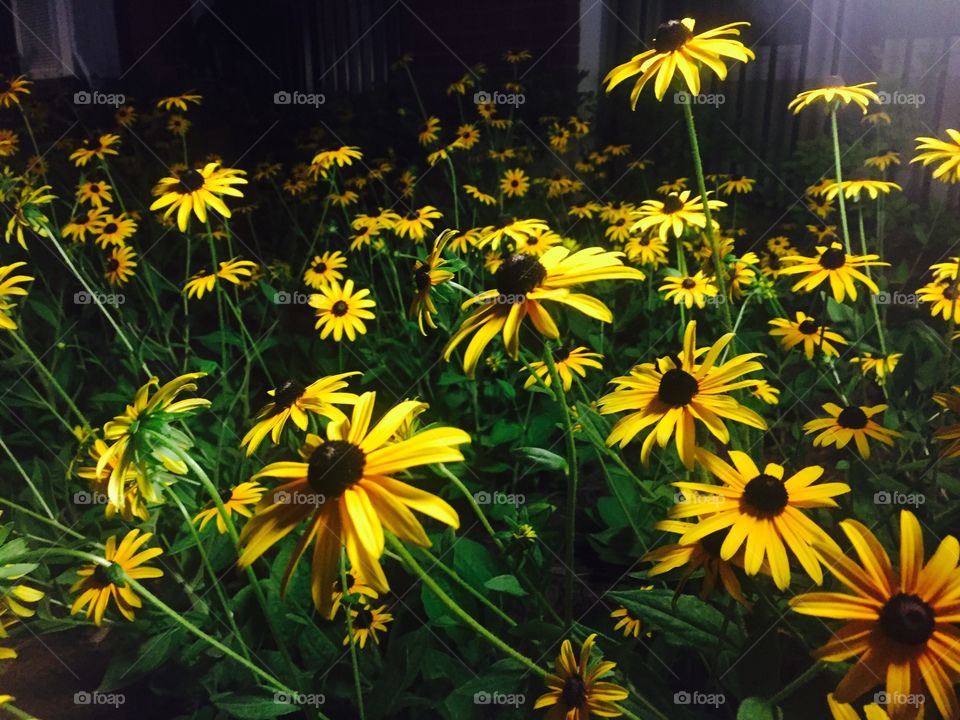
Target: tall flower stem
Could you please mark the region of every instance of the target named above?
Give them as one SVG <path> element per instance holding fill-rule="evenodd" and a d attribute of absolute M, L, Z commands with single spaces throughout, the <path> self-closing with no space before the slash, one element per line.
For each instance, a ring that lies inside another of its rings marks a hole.
<path fill-rule="evenodd" d="M 839 140 L 839 133 L 837 115 L 837 105 L 833 104 L 830 115 L 835 168 L 835 180 L 837 184 L 838 192 L 838 203 L 846 254 L 852 255 L 851 243 L 844 195 L 842 185 L 842 179 L 841 158 Z"/>
<path fill-rule="evenodd" d="M 692 110 L 690 102 L 682 103 L 689 138 L 697 182 L 697 186 L 703 207 L 706 224 L 705 231 L 712 248 L 716 279 L 720 296 L 726 298 L 726 282 L 720 249 L 710 210 L 698 139 Z M 725 325 L 728 331 L 732 330 L 733 324 L 729 303 L 723 303 L 722 306 Z"/>
<path fill-rule="evenodd" d="M 887 354 L 887 348 L 884 329 L 879 313 L 876 298 L 871 296 L 869 301 L 876 325 L 882 355 L 886 360 Z M 861 247 L 861 251 L 864 256 L 868 254 L 862 206 L 858 208 L 858 219 Z M 867 275 L 872 281 L 872 273 L 869 265 L 864 268 Z M 886 386 L 884 383 L 883 388 L 885 397 L 887 393 Z"/>
<path fill-rule="evenodd" d="M 344 613 L 351 658 L 352 672 L 356 696 L 357 708 L 360 720 L 365 720 L 365 715 L 362 690 L 353 624 L 350 614 L 351 610 L 346 602 L 340 602 Z M 348 586 L 346 568 L 346 554 L 344 549 L 341 545 L 339 567 L 342 594 L 346 597 Z"/>
<path fill-rule="evenodd" d="M 454 210 L 454 219 L 455 227 L 459 230 L 460 225 L 459 212 L 459 201 L 457 189 L 457 185 L 455 171 L 453 163 L 449 156 L 446 159 L 450 171 L 451 193 L 453 198 Z"/>
<path fill-rule="evenodd" d="M 552 344 L 548 342 L 545 347 L 544 357 L 552 382 L 552 390 L 559 405 L 564 423 L 564 430 L 568 460 L 567 477 L 568 481 L 566 511 L 566 533 L 565 554 L 566 576 L 564 598 L 564 619 L 567 627 L 572 626 L 575 567 L 575 529 L 577 498 L 579 479 L 579 468 L 571 414 L 553 356 Z"/>
<path fill-rule="evenodd" d="M 73 400 L 60 384 L 41 360 L 36 355 L 22 336 L 19 331 L 13 331 L 10 335 L 31 360 L 33 364 L 44 378 L 56 392 L 64 401 L 73 413 L 82 424 L 85 430 L 89 430 L 92 427 L 85 416 L 76 405 Z"/>
<path fill-rule="evenodd" d="M 40 506 L 46 513 L 50 520 L 54 522 L 55 526 L 60 525 L 55 521 L 55 516 L 29 475 L 24 469 L 10 449 L 0 436 L 0 445 L 19 472 L 30 489 Z M 61 525 L 58 529 L 62 528 Z"/>
<path fill-rule="evenodd" d="M 516 627 L 518 623 L 494 604 L 485 596 L 463 580 L 455 570 L 444 563 L 426 548 L 420 548 L 420 552 L 436 567 L 442 571 L 451 581 L 493 612 L 505 622 L 512 627 Z"/>
<path fill-rule="evenodd" d="M 226 327 L 224 319 L 223 302 L 224 291 L 221 285 L 221 279 L 218 275 L 216 279 L 216 285 L 215 289 L 217 306 L 220 340 L 221 362 L 221 372 L 226 373 L 228 368 L 225 337 Z M 213 235 L 209 220 L 206 221 L 206 233 L 211 254 L 212 270 L 213 273 L 218 273 L 218 262 Z"/>

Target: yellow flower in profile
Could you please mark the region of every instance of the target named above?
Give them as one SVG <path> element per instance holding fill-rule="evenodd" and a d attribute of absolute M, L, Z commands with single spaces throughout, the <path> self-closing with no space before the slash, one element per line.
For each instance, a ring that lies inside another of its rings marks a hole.
<path fill-rule="evenodd" d="M 258 504 L 267 489 L 255 481 L 246 481 L 222 492 L 221 500 L 228 516 L 235 514 L 248 518 L 252 516 L 250 506 Z M 216 518 L 216 526 L 220 534 L 226 534 L 227 528 L 224 519 L 215 503 L 211 503 L 210 506 L 198 513 L 191 521 L 195 524 L 199 523 L 199 531 L 203 531 L 206 526 L 212 519 Z"/>
<path fill-rule="evenodd" d="M 778 388 L 771 386 L 769 382 L 765 380 L 759 380 L 754 388 L 751 389 L 751 394 L 767 404 L 771 405 L 775 405 L 779 403 L 779 395 L 781 391 Z"/>
<path fill-rule="evenodd" d="M 933 137 L 916 137 L 917 146 L 916 151 L 924 151 L 912 159 L 911 163 L 920 162 L 925 166 L 942 161 L 940 165 L 934 172 L 932 177 L 945 183 L 955 183 L 960 182 L 960 130 L 947 128 L 946 132 L 950 140 L 946 141 Z"/>
<path fill-rule="evenodd" d="M 326 201 L 333 205 L 344 208 L 358 202 L 359 196 L 357 192 L 352 190 L 346 190 L 342 193 L 329 193 L 326 197 Z"/>
<path fill-rule="evenodd" d="M 370 293 L 369 289 L 354 290 L 354 282 L 349 278 L 342 287 L 337 280 L 332 281 L 310 297 L 309 304 L 315 309 L 317 317 L 315 329 L 320 330 L 320 338 L 325 339 L 332 334 L 334 341 L 340 342 L 345 334 L 348 340 L 352 342 L 356 340 L 357 335 L 366 334 L 366 327 L 363 321 L 374 319 L 374 314 L 368 310 L 377 304 L 367 297 Z"/>
<path fill-rule="evenodd" d="M 230 218 L 232 214 L 220 196 L 243 197 L 243 193 L 232 186 L 247 183 L 246 179 L 241 177 L 245 171 L 229 168 L 223 168 L 216 162 L 210 162 L 200 169 L 189 169 L 176 176 L 166 177 L 160 180 L 154 190 L 155 194 L 160 196 L 149 206 L 151 211 L 166 208 L 163 214 L 164 219 L 169 218 L 173 212 L 177 211 L 177 224 L 180 231 L 185 233 L 192 212 L 202 224 L 207 222 L 207 208 L 211 208 L 224 217 Z"/>
<path fill-rule="evenodd" d="M 319 255 L 315 255 L 304 274 L 304 283 L 314 289 L 319 289 L 332 281 L 338 281 L 344 279 L 340 269 L 346 269 L 347 265 L 346 257 L 339 251 L 328 251 Z"/>
<path fill-rule="evenodd" d="M 796 114 L 818 102 L 824 104 L 828 109 L 853 103 L 862 109 L 865 116 L 868 111 L 869 102 L 880 103 L 881 99 L 872 88 L 877 82 L 868 82 L 850 86 L 844 85 L 841 79 L 837 78 L 837 84 L 801 92 L 788 104 L 788 108 Z"/>
<path fill-rule="evenodd" d="M 919 288 L 917 292 L 919 299 L 930 306 L 930 311 L 932 318 L 942 314 L 944 320 L 956 322 L 960 321 L 960 294 L 958 294 L 958 281 L 944 278 L 935 280 Z"/>
<path fill-rule="evenodd" d="M 506 170 L 500 182 L 500 189 L 507 197 L 523 197 L 529 189 L 530 185 L 529 178 L 522 169 L 516 168 Z"/>
<path fill-rule="evenodd" d="M 402 401 L 372 424 L 376 393 L 368 392 L 359 397 L 349 421 L 328 423 L 325 440 L 310 433 L 301 451 L 302 462 L 274 462 L 256 473 L 251 480 L 274 477 L 285 481 L 264 495 L 253 518 L 242 529 L 239 565 L 245 568 L 306 520 L 308 525 L 295 546 L 279 585 L 284 593 L 299 559 L 313 541 L 311 594 L 315 606 L 322 615 L 329 617 L 332 604 L 331 588 L 338 574 L 339 556 L 344 546 L 353 571 L 380 594 L 390 589 L 379 560 L 384 550 L 384 529 L 422 548 L 432 544 L 412 509 L 456 529 L 460 526 L 457 512 L 440 498 L 392 476 L 416 467 L 464 460 L 457 446 L 471 441 L 468 433 L 452 427 L 436 426 L 414 432 L 407 440 L 391 441 L 396 430 L 424 404 L 417 401 Z"/>
<path fill-rule="evenodd" d="M 111 601 L 126 620 L 133 621 L 135 616 L 134 611 L 142 606 L 142 601 L 127 583 L 113 580 L 109 571 L 110 566 L 117 565 L 125 575 L 137 581 L 162 577 L 164 571 L 144 564 L 164 553 L 161 548 L 152 548 L 137 552 L 152 537 L 152 533 L 143 533 L 138 529 L 134 529 L 126 534 L 118 546 L 116 535 L 107 539 L 103 559 L 107 562 L 83 566 L 76 573 L 81 577 L 70 589 L 79 594 L 71 607 L 71 615 L 85 610 L 87 619 L 92 619 L 97 626 L 101 625 L 105 612 Z"/>
<path fill-rule="evenodd" d="M 545 306 L 544 301 L 556 302 L 573 308 L 601 322 L 612 322 L 613 314 L 605 304 L 590 295 L 572 292 L 571 288 L 581 283 L 621 279 L 643 280 L 645 276 L 640 270 L 626 266 L 621 262 L 622 253 L 606 251 L 596 246 L 573 252 L 562 246 L 555 246 L 541 256 L 517 254 L 505 258 L 495 275 L 496 287 L 477 294 L 462 304 L 463 309 L 479 304 L 464 321 L 448 342 L 443 351 L 443 356 L 448 362 L 455 348 L 469 336 L 473 336 L 465 352 L 463 365 L 465 373 L 472 378 L 477 363 L 484 349 L 497 334 L 502 332 L 507 354 L 513 359 L 518 358 L 521 327 L 524 319 L 529 317 L 535 329 L 547 339 L 559 339 L 559 329 Z"/>
<path fill-rule="evenodd" d="M 199 105 L 202 100 L 202 96 L 191 91 L 179 95 L 162 98 L 156 102 L 157 109 L 170 111 L 175 108 L 183 112 L 187 112 L 190 104 Z"/>
<path fill-rule="evenodd" d="M 675 305 L 683 304 L 686 308 L 690 309 L 695 305 L 699 308 L 704 308 L 708 298 L 715 298 L 719 293 L 713 277 L 704 275 L 703 271 L 698 271 L 694 276 L 668 276 L 664 278 L 664 283 L 657 289 L 664 294 L 664 299 L 668 301 L 672 300 Z"/>
<path fill-rule="evenodd" d="M 15 235 L 22 248 L 26 249 L 25 230 L 31 231 L 40 237 L 49 237 L 47 226 L 49 220 L 43 212 L 41 208 L 55 200 L 56 196 L 48 192 L 53 189 L 48 185 L 44 185 L 35 189 L 28 186 L 23 186 L 17 199 L 13 204 L 13 212 L 8 221 L 5 233 L 5 240 L 8 244 Z"/>
<path fill-rule="evenodd" d="M 550 720 L 588 720 L 592 717 L 619 717 L 623 713 L 615 703 L 626 699 L 630 696 L 626 689 L 613 683 L 599 680 L 612 671 L 616 664 L 610 661 L 590 661 L 596 636 L 594 632 L 585 639 L 578 660 L 574 653 L 570 639 L 563 640 L 560 654 L 556 660 L 554 673 L 546 675 L 545 680 L 548 691 L 536 700 L 534 709 L 550 708 L 546 717 Z"/>
<path fill-rule="evenodd" d="M 836 182 L 829 183 L 821 193 L 826 200 L 833 200 L 839 193 L 841 188 L 846 199 L 859 201 L 862 193 L 866 192 L 872 200 L 876 200 L 880 194 L 888 194 L 894 190 L 902 191 L 902 187 L 896 183 L 887 181 L 868 179 L 851 179 L 842 181 L 839 186 Z"/>
<path fill-rule="evenodd" d="M 31 94 L 29 87 L 33 83 L 23 75 L 21 75 L 12 79 L 7 83 L 7 87 L 0 92 L 0 107 L 9 108 L 15 105 L 20 105 L 22 96 Z"/>
<path fill-rule="evenodd" d="M 18 326 L 9 313 L 16 305 L 8 299 L 18 296 L 26 296 L 29 292 L 23 287 L 19 286 L 24 283 L 31 282 L 36 278 L 26 275 L 12 275 L 18 268 L 26 266 L 26 262 L 19 261 L 14 263 L 0 267 L 0 330 L 16 330 Z"/>
<path fill-rule="evenodd" d="M 417 242 L 422 242 L 426 235 L 427 230 L 431 230 L 435 227 L 432 221 L 443 217 L 443 213 L 432 205 L 427 205 L 417 209 L 411 209 L 406 215 L 398 216 L 392 227 L 393 230 L 400 239 L 408 237 Z"/>
<path fill-rule="evenodd" d="M 587 368 L 602 369 L 602 354 L 588 351 L 585 346 L 573 347 L 569 345 L 562 345 L 551 350 L 554 363 L 564 391 L 569 392 L 572 388 L 574 373 L 585 379 Z M 552 387 L 552 379 L 546 361 L 536 361 L 529 363 L 530 375 L 524 383 L 524 389 L 528 389 L 538 382 L 542 382 L 548 387 Z"/>
<path fill-rule="evenodd" d="M 622 633 L 625 639 L 631 637 L 638 638 L 643 628 L 643 622 L 640 618 L 634 617 L 624 606 L 620 606 L 610 613 L 610 618 L 617 621 L 614 626 L 613 631 Z M 651 637 L 652 631 L 647 631 L 646 636 Z M 641 589 L 649 589 L 653 586 L 649 586 Z"/>
<path fill-rule="evenodd" d="M 732 178 L 722 183 L 718 187 L 718 191 L 726 195 L 741 194 L 747 194 L 753 191 L 756 180 L 743 176 L 739 178 Z"/>
<path fill-rule="evenodd" d="M 438 328 L 432 317 L 438 312 L 432 298 L 432 288 L 449 281 L 454 278 L 454 273 L 441 268 L 448 262 L 441 255 L 451 237 L 457 234 L 458 230 L 448 229 L 439 234 L 435 241 L 431 251 L 425 260 L 416 259 L 413 270 L 413 280 L 415 288 L 415 294 L 408 311 L 412 319 L 416 317 L 421 334 L 427 336 L 425 325 L 432 329 Z"/>
<path fill-rule="evenodd" d="M 330 170 L 335 166 L 339 168 L 352 165 L 354 160 L 360 160 L 363 156 L 362 152 L 359 147 L 353 146 L 342 146 L 335 149 L 321 151 L 314 156 L 311 162 L 309 171 L 315 177 L 318 173 L 322 178 L 327 178 Z"/>
<path fill-rule="evenodd" d="M 335 405 L 340 404 L 354 404 L 358 398 L 357 394 L 341 391 L 348 386 L 346 379 L 361 374 L 355 371 L 320 378 L 306 387 L 293 380 L 286 380 L 278 387 L 267 392 L 272 398 L 257 414 L 257 421 L 241 440 L 241 447 L 246 447 L 246 454 L 251 456 L 269 434 L 274 445 L 278 444 L 287 421 L 291 420 L 302 431 L 308 431 L 310 414 L 319 415 L 333 421 L 342 422 L 347 418 Z"/>
<path fill-rule="evenodd" d="M 657 200 L 645 200 L 634 214 L 635 223 L 630 228 L 631 232 L 645 232 L 652 228 L 657 228 L 660 239 L 666 241 L 671 231 L 676 238 L 680 238 L 686 228 L 706 229 L 706 218 L 702 201 L 699 196 L 691 197 L 691 191 L 685 190 L 678 194 L 670 194 L 662 202 Z M 714 211 L 726 207 L 726 203 L 718 200 L 708 199 L 709 210 Z"/>
<path fill-rule="evenodd" d="M 696 321 L 690 321 L 685 329 L 682 349 L 676 356 L 659 358 L 656 363 L 645 363 L 634 366 L 628 375 L 614 378 L 611 382 L 616 388 L 598 401 L 600 415 L 631 411 L 616 423 L 606 441 L 607 445 L 625 447 L 640 431 L 649 430 L 641 449 L 641 461 L 647 465 L 655 441 L 664 449 L 673 435 L 680 460 L 689 469 L 693 468 L 696 443 L 696 421 L 703 423 L 711 434 L 723 443 L 729 442 L 729 433 L 723 419 L 739 422 L 764 431 L 768 425 L 757 413 L 741 405 L 729 393 L 735 390 L 756 386 L 757 380 L 739 378 L 763 368 L 755 359 L 763 355 L 757 352 L 738 355 L 718 364 L 721 354 L 734 337 L 733 333 L 724 334 L 713 346 L 696 348 Z"/>
<path fill-rule="evenodd" d="M 134 522 L 138 518 L 143 521 L 149 520 L 150 514 L 146 502 L 140 494 L 137 471 L 129 467 L 124 474 L 121 492 L 125 501 L 122 506 L 114 505 L 108 496 L 104 505 L 104 516 L 110 520 L 118 515 L 128 522 Z M 108 445 L 99 438 L 95 438 L 87 451 L 92 464 L 79 467 L 76 471 L 77 476 L 88 481 L 92 491 L 100 496 L 107 496 L 109 479 L 120 459 L 117 455 L 112 457 L 99 473 L 97 469 L 100 457 L 108 450 Z M 85 439 L 80 437 L 82 445 Z"/>
<path fill-rule="evenodd" d="M 496 198 L 493 196 L 483 192 L 475 186 L 464 183 L 463 187 L 466 193 L 484 205 L 496 205 Z"/>
<path fill-rule="evenodd" d="M 874 281 L 858 269 L 870 266 L 890 266 L 887 262 L 879 261 L 877 254 L 857 255 L 847 255 L 841 244 L 835 242 L 828 246 L 816 246 L 817 255 L 813 257 L 796 255 L 783 258 L 784 261 L 796 263 L 778 270 L 780 275 L 805 274 L 791 289 L 795 291 L 811 292 L 824 282 L 829 281 L 834 299 L 839 303 L 848 296 L 853 300 L 857 300 L 858 294 L 854 281 L 862 282 L 873 294 L 879 293 L 879 289 Z"/>
<path fill-rule="evenodd" d="M 805 434 L 819 433 L 814 439 L 814 447 L 835 445 L 840 450 L 853 440 L 861 457 L 867 460 L 870 456 L 870 447 L 867 439 L 873 439 L 891 447 L 895 445 L 894 438 L 902 437 L 901 433 L 886 428 L 871 418 L 883 412 L 888 408 L 885 404 L 870 406 L 849 405 L 842 407 L 834 403 L 824 403 L 821 408 L 828 414 L 827 418 L 817 419 L 804 423 Z"/>
<path fill-rule="evenodd" d="M 898 152 L 888 149 L 878 153 L 877 155 L 866 158 L 864 162 L 864 167 L 873 167 L 884 173 L 891 166 L 901 164 L 900 155 Z"/>
<path fill-rule="evenodd" d="M 875 356 L 869 352 L 863 352 L 860 357 L 854 357 L 850 359 L 851 363 L 860 365 L 861 372 L 865 378 L 871 371 L 875 375 L 878 385 L 883 386 L 888 378 L 893 372 L 903 354 L 901 353 L 892 353 L 887 356 Z"/>
<path fill-rule="evenodd" d="M 881 111 L 875 111 L 867 114 L 862 118 L 861 122 L 876 127 L 880 125 L 892 125 L 892 119 L 888 113 Z"/>
<path fill-rule="evenodd" d="M 677 193 L 687 189 L 688 179 L 687 177 L 681 177 L 671 182 L 665 182 L 656 188 L 656 190 L 659 194 L 666 195 Z"/>
<path fill-rule="evenodd" d="M 84 141 L 83 147 L 79 148 L 70 154 L 69 158 L 78 167 L 84 167 L 94 158 L 102 160 L 108 155 L 119 155 L 118 151 L 114 146 L 118 145 L 121 139 L 119 135 L 109 133 L 100 135 L 97 147 L 90 147 L 89 141 Z"/>
<path fill-rule="evenodd" d="M 0 158 L 13 156 L 18 150 L 19 137 L 14 131 L 5 129 L 0 129 Z"/>
<path fill-rule="evenodd" d="M 508 50 L 503 55 L 503 59 L 510 64 L 517 64 L 526 60 L 532 59 L 532 53 L 528 50 L 512 51 Z"/>
<path fill-rule="evenodd" d="M 678 71 L 691 95 L 699 95 L 701 86 L 700 70 L 702 64 L 711 70 L 722 80 L 726 78 L 727 70 L 724 58 L 747 62 L 755 58 L 754 52 L 740 42 L 730 38 L 740 36 L 739 26 L 750 26 L 745 22 L 730 23 L 694 36 L 695 20 L 689 17 L 681 20 L 671 20 L 660 25 L 653 40 L 653 48 L 635 56 L 629 61 L 612 69 L 604 79 L 607 93 L 625 80 L 640 74 L 630 94 L 631 107 L 635 108 L 640 93 L 648 82 L 656 76 L 654 90 L 657 100 L 662 100 Z"/>
<path fill-rule="evenodd" d="M 803 346 L 804 353 L 808 360 L 813 360 L 816 348 L 820 348 L 827 357 L 839 357 L 839 352 L 833 343 L 847 344 L 845 339 L 839 334 L 820 324 L 816 319 L 801 311 L 797 311 L 794 320 L 787 318 L 776 318 L 767 322 L 775 327 L 768 332 L 771 336 L 780 338 L 780 342 L 784 349 L 788 351 L 799 345 Z"/>
<path fill-rule="evenodd" d="M 477 241 L 477 247 L 481 249 L 490 246 L 492 250 L 498 250 L 505 239 L 511 240 L 517 245 L 524 244 L 527 238 L 532 235 L 546 232 L 551 230 L 545 221 L 539 219 L 532 218 L 528 219 L 516 219 L 498 228 L 492 227 L 484 228 Z"/>
<path fill-rule="evenodd" d="M 113 248 L 105 263 L 104 276 L 111 285 L 118 286 L 124 285 L 135 275 L 136 261 L 137 255 L 131 247 L 123 245 Z"/>
<path fill-rule="evenodd" d="M 429 116 L 426 121 L 424 127 L 420 132 L 418 136 L 418 141 L 422 146 L 426 146 L 438 140 L 440 128 L 440 119 L 434 116 Z"/>

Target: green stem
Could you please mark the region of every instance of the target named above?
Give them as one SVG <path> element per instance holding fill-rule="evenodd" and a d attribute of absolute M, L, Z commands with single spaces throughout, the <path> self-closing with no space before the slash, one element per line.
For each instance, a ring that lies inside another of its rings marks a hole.
<path fill-rule="evenodd" d="M 346 602 L 342 602 L 347 630 L 350 650 L 352 670 L 358 711 L 360 720 L 365 720 L 365 714 L 363 700 L 363 695 L 353 627 L 350 608 Z M 348 587 L 346 569 L 346 552 L 341 546 L 339 568 L 342 594 L 346 596 Z"/>
<path fill-rule="evenodd" d="M 85 540 L 86 536 L 70 528 L 65 526 L 54 519 L 45 517 L 15 502 L 0 496 L 0 503 L 20 513 L 43 523 L 51 527 L 64 534 L 69 535 L 78 540 Z"/>
<path fill-rule="evenodd" d="M 835 178 L 838 190 L 838 200 L 839 210 L 846 254 L 851 256 L 852 252 L 842 181 L 841 156 L 839 142 L 839 133 L 837 117 L 837 106 L 835 103 L 831 110 L 831 128 L 833 145 L 835 169 Z"/>
<path fill-rule="evenodd" d="M 15 331 L 9 334 L 19 346 L 30 358 L 36 368 L 67 405 L 74 414 L 81 422 L 85 430 L 89 431 L 92 426 L 73 401 L 71 397 L 64 389 L 41 360 L 37 357 L 19 331 Z"/>
<path fill-rule="evenodd" d="M 221 279 L 218 275 L 216 279 L 216 285 L 215 289 L 217 306 L 220 340 L 221 362 L 221 372 L 226 373 L 228 368 L 225 336 L 226 326 L 224 319 L 223 306 L 223 297 L 225 293 L 221 284 Z M 212 230 L 208 219 L 206 223 L 206 227 L 208 242 L 210 248 L 212 263 L 212 273 L 218 273 L 218 262 Z"/>
<path fill-rule="evenodd" d="M 50 519 L 55 521 L 55 516 L 45 501 L 42 495 L 31 479 L 10 449 L 0 436 L 0 445 L 13 463 L 31 490 L 42 509 L 46 512 Z"/>
<path fill-rule="evenodd" d="M 787 698 L 800 688 L 815 677 L 826 668 L 826 664 L 822 662 L 815 662 L 804 672 L 768 700 L 769 704 L 776 705 L 783 700 Z"/>
<path fill-rule="evenodd" d="M 504 548 L 502 543 L 496 536 L 495 532 L 486 516 L 473 495 L 460 479 L 448 469 L 445 465 L 439 463 L 432 466 L 434 470 L 445 477 L 450 480 L 467 501 L 473 511 L 490 537 L 497 546 L 502 552 Z"/>
<path fill-rule="evenodd" d="M 486 597 L 462 579 L 456 571 L 448 566 L 426 548 L 421 548 L 420 551 L 438 568 L 449 578 L 462 589 L 472 596 L 493 612 L 505 622 L 512 627 L 516 627 L 517 623 Z"/>
<path fill-rule="evenodd" d="M 4 712 L 14 717 L 23 720 L 39 720 L 33 715 L 20 709 L 8 702 L 3 704 L 0 708 L 0 711 Z"/>

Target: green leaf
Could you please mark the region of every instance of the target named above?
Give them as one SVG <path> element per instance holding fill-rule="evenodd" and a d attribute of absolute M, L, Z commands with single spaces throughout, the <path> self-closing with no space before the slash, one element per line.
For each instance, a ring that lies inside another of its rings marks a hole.
<path fill-rule="evenodd" d="M 718 643 L 718 634 L 724 625 L 724 618 L 720 611 L 694 596 L 682 595 L 675 598 L 673 591 L 666 589 L 641 590 L 636 590 L 609 593 L 610 599 L 623 605 L 634 615 L 662 632 L 664 641 L 674 646 L 687 647 L 713 648 L 721 645 L 732 650 L 730 641 Z M 732 624 L 727 629 L 728 634 L 736 631 Z"/>
<path fill-rule="evenodd" d="M 783 716 L 779 708 L 772 705 L 765 699 L 758 697 L 750 697 L 743 701 L 738 709 L 736 719 L 739 720 L 780 720 Z"/>
<path fill-rule="evenodd" d="M 542 466 L 552 470 L 561 470 L 566 474 L 570 471 L 566 459 L 559 455 L 543 448 L 533 447 L 518 447 L 515 452 L 530 459 L 534 464 Z"/>
<path fill-rule="evenodd" d="M 507 574 L 494 577 L 487 581 L 484 585 L 487 589 L 508 594 L 519 597 L 527 596 L 526 591 L 520 586 L 519 582 L 515 576 Z"/>
<path fill-rule="evenodd" d="M 211 698 L 215 705 L 232 717 L 244 720 L 264 720 L 291 714 L 299 710 L 298 706 L 290 702 L 291 698 L 283 693 L 277 693 L 272 697 L 264 697 L 248 695 L 235 695 L 231 694 L 217 698 Z"/>

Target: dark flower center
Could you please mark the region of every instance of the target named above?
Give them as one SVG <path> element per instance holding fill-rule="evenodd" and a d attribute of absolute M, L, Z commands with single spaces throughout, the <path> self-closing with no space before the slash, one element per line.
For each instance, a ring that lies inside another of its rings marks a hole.
<path fill-rule="evenodd" d="M 760 474 L 749 482 L 744 489 L 743 500 L 749 510 L 761 517 L 768 517 L 778 515 L 788 503 L 788 493 L 782 481 L 770 475 Z"/>
<path fill-rule="evenodd" d="M 552 350 L 552 356 L 555 363 L 561 363 L 567 360 L 572 351 L 572 347 L 568 345 L 562 345 Z"/>
<path fill-rule="evenodd" d="M 663 203 L 663 214 L 674 214 L 683 208 L 683 203 L 675 193 L 667 196 Z"/>
<path fill-rule="evenodd" d="M 619 218 L 614 224 L 619 227 L 625 225 L 626 221 L 624 218 Z"/>
<path fill-rule="evenodd" d="M 198 170 L 190 169 L 183 173 L 179 178 L 179 183 L 181 187 L 181 191 L 185 193 L 191 193 L 200 188 L 204 185 L 204 177 Z"/>
<path fill-rule="evenodd" d="M 351 573 L 347 573 L 347 595 L 356 583 L 356 579 Z M 341 578 L 337 577 L 335 581 L 334 587 L 336 592 L 342 592 L 342 585 Z"/>
<path fill-rule="evenodd" d="M 711 533 L 704 537 L 700 541 L 701 545 L 706 552 L 713 557 L 719 558 L 722 545 L 727 535 L 728 530 L 720 530 Z"/>
<path fill-rule="evenodd" d="M 569 709 L 582 707 L 585 703 L 587 698 L 586 686 L 582 677 L 578 674 L 574 674 L 567 678 L 563 686 L 561 694 L 561 699 L 565 707 Z"/>
<path fill-rule="evenodd" d="M 519 184 L 518 180 L 515 179 L 510 182 L 511 187 L 516 188 Z"/>
<path fill-rule="evenodd" d="M 275 390 L 273 402 L 275 412 L 291 407 L 301 396 L 305 390 L 304 386 L 293 380 L 286 380 Z"/>
<path fill-rule="evenodd" d="M 107 567 L 96 563 L 94 571 L 91 577 L 96 584 L 100 586 L 105 586 L 111 584 L 111 580 L 107 572 Z"/>
<path fill-rule="evenodd" d="M 337 300 L 333 305 L 331 309 L 332 314 L 339 317 L 344 316 L 348 310 L 348 306 L 346 302 L 342 300 Z"/>
<path fill-rule="evenodd" d="M 660 25 L 657 30 L 654 39 L 654 48 L 659 53 L 673 52 L 680 49 L 692 36 L 691 32 L 680 20 L 671 20 Z"/>
<path fill-rule="evenodd" d="M 422 291 L 431 285 L 430 268 L 428 265 L 423 265 L 414 271 L 414 282 L 417 289 Z"/>
<path fill-rule="evenodd" d="M 111 222 L 104 226 L 103 230 L 103 234 L 112 234 L 118 231 L 118 224 Z"/>
<path fill-rule="evenodd" d="M 843 409 L 837 417 L 837 423 L 842 427 L 848 429 L 860 429 L 865 428 L 868 422 L 868 418 L 862 409 L 856 406 L 850 406 Z"/>
<path fill-rule="evenodd" d="M 640 245 L 645 247 L 650 245 L 650 238 L 642 238 L 638 241 Z"/>
<path fill-rule="evenodd" d="M 535 237 L 531 236 L 527 238 L 526 244 L 529 246 L 534 246 L 538 244 L 539 239 Z"/>
<path fill-rule="evenodd" d="M 406 218 L 408 220 L 417 220 L 419 217 L 419 212 L 417 211 L 412 211 L 407 213 Z"/>
<path fill-rule="evenodd" d="M 814 319 L 807 319 L 799 324 L 798 328 L 799 332 L 805 335 L 812 335 L 818 333 L 819 325 Z"/>
<path fill-rule="evenodd" d="M 685 278 L 681 284 L 684 289 L 693 289 L 696 285 L 696 281 L 691 278 Z"/>
<path fill-rule="evenodd" d="M 112 273 L 116 272 L 119 267 L 119 262 L 116 258 L 111 258 L 107 260 L 106 266 L 107 272 Z"/>
<path fill-rule="evenodd" d="M 93 194 L 99 194 L 101 190 L 100 189 L 99 185 L 95 184 L 91 184 L 89 188 L 89 192 Z"/>
<path fill-rule="evenodd" d="M 659 399 L 668 406 L 679 407 L 689 404 L 699 389 L 697 381 L 694 377 L 682 369 L 675 368 L 666 372 L 661 379 L 658 391 Z"/>
<path fill-rule="evenodd" d="M 307 481 L 313 490 L 329 499 L 339 498 L 345 490 L 351 487 L 362 478 L 365 465 L 365 454 L 359 447 L 349 442 L 334 440 L 323 443 L 317 447 L 311 456 L 308 465 Z"/>
<path fill-rule="evenodd" d="M 224 488 L 220 490 L 219 494 L 221 502 L 225 504 L 231 499 L 233 492 L 232 488 Z"/>
<path fill-rule="evenodd" d="M 373 624 L 374 620 L 374 616 L 372 612 L 369 608 L 361 606 L 356 609 L 357 614 L 353 621 L 354 627 L 360 629 L 369 629 Z"/>
<path fill-rule="evenodd" d="M 321 274 L 325 273 L 327 269 L 326 263 L 322 262 L 315 263 L 313 268 L 316 273 Z"/>
<path fill-rule="evenodd" d="M 776 270 L 780 269 L 781 265 L 780 258 L 775 254 L 768 254 L 768 264 L 771 269 Z"/>
<path fill-rule="evenodd" d="M 820 257 L 819 262 L 824 269 L 833 270 L 838 269 L 844 266 L 846 262 L 846 256 L 843 250 L 838 248 L 828 248 Z"/>
<path fill-rule="evenodd" d="M 514 254 L 504 260 L 495 277 L 497 291 L 512 304 L 520 298 L 535 289 L 546 277 L 547 271 L 537 259 L 530 255 Z"/>
<path fill-rule="evenodd" d="M 953 300 L 957 298 L 957 288 L 956 284 L 951 281 L 947 281 L 946 286 L 943 291 L 943 295 L 945 299 Z"/>
<path fill-rule="evenodd" d="M 898 593 L 885 604 L 880 613 L 879 620 L 880 628 L 886 636 L 897 642 L 908 645 L 920 645 L 926 642 L 931 636 L 935 627 L 935 617 L 933 609 L 917 595 L 911 594 Z"/>

